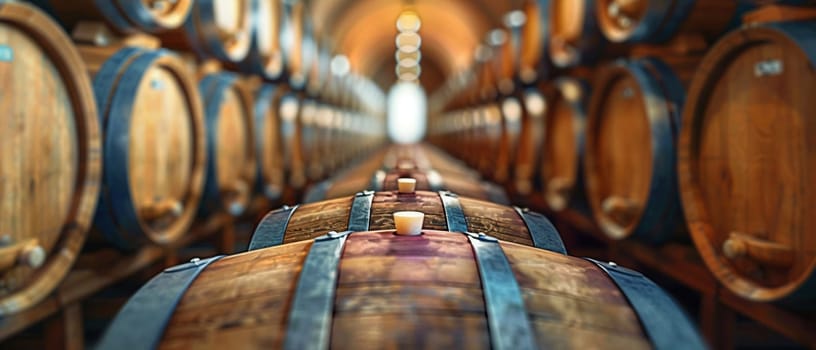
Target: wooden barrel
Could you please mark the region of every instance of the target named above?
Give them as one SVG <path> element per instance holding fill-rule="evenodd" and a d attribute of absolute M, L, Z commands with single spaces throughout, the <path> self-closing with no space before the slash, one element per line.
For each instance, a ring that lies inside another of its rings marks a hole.
<path fill-rule="evenodd" d="M 330 106 L 323 102 L 318 102 L 315 108 L 314 114 L 310 122 L 313 136 L 312 148 L 308 159 L 308 176 L 313 182 L 324 178 L 332 168 L 333 163 L 336 155 L 333 149 L 344 147 L 341 145 L 332 145 L 334 141 L 330 127 L 333 111 Z"/>
<path fill-rule="evenodd" d="M 159 34 L 164 46 L 175 49 L 192 50 L 201 58 L 214 58 L 223 62 L 236 63 L 243 61 L 248 55 L 252 42 L 252 19 L 251 15 L 252 5 L 251 0 L 196 0 L 182 28 Z"/>
<path fill-rule="evenodd" d="M 403 178 L 412 178 L 416 180 L 416 188 L 419 190 L 429 190 L 433 191 L 446 190 L 467 197 L 503 204 L 509 204 L 510 202 L 504 190 L 500 187 L 492 183 L 476 178 L 463 178 L 454 175 L 442 174 L 434 169 L 415 167 L 393 169 L 389 171 L 381 170 L 374 174 L 371 179 L 369 188 L 378 191 L 396 191 L 398 187 L 398 179 Z"/>
<path fill-rule="evenodd" d="M 526 84 L 531 84 L 547 75 L 549 61 L 545 58 L 548 52 L 549 38 L 549 27 L 548 23 L 550 19 L 549 13 L 550 9 L 549 0 L 545 1 L 539 0 L 525 0 L 522 6 L 522 10 L 525 15 L 525 22 L 522 27 L 521 36 L 521 50 L 519 58 L 518 76 L 521 81 Z"/>
<path fill-rule="evenodd" d="M 83 245 L 97 201 L 101 174 L 101 140 L 92 87 L 79 54 L 65 33 L 44 14 L 30 5 L 4 2 L 0 4 L 0 79 L 5 83 L 0 98 L 3 112 L 0 118 L 0 240 L 0 316 L 18 312 L 39 302 L 52 291 L 68 272 Z"/>
<path fill-rule="evenodd" d="M 550 29 L 549 56 L 554 65 L 561 67 L 568 67 L 592 63 L 596 60 L 605 42 L 598 28 L 596 20 L 596 3 L 592 0 L 551 0 L 550 19 Z"/>
<path fill-rule="evenodd" d="M 277 107 L 282 96 L 285 92 L 285 88 L 271 84 L 263 84 L 256 91 L 254 97 L 254 108 L 255 152 L 257 157 L 256 192 L 264 194 L 267 199 L 274 200 L 280 199 L 286 184 L 284 176 L 284 169 L 282 145 L 280 135 L 280 121 Z"/>
<path fill-rule="evenodd" d="M 316 181 L 322 178 L 322 168 L 320 161 L 319 147 L 318 143 L 322 141 L 318 138 L 317 121 L 317 115 L 321 106 L 317 101 L 311 98 L 305 98 L 302 102 L 298 119 L 300 138 L 299 138 L 303 161 L 304 168 L 307 178 L 311 181 Z"/>
<path fill-rule="evenodd" d="M 506 184 L 512 177 L 512 166 L 521 131 L 524 110 L 518 98 L 514 96 L 508 96 L 502 100 L 500 106 L 501 114 L 500 135 L 495 158 L 491 160 L 491 169 L 490 178 L 500 184 Z"/>
<path fill-rule="evenodd" d="M 134 249 L 148 242 L 162 245 L 173 243 L 184 235 L 192 222 L 201 197 L 206 161 L 206 139 L 201 99 L 192 77 L 188 76 L 180 58 L 165 50 L 156 51 L 137 48 L 124 48 L 110 55 L 110 48 L 82 47 L 81 52 L 92 76 L 104 139 L 104 169 L 103 188 L 95 218 L 95 227 L 117 246 L 126 249 Z"/>
<path fill-rule="evenodd" d="M 665 42 L 679 33 L 703 35 L 706 39 L 712 40 L 724 33 L 728 27 L 740 23 L 737 1 L 705 0 L 679 1 L 619 0 L 599 0 L 597 6 L 597 18 L 599 27 L 607 39 L 613 42 Z"/>
<path fill-rule="evenodd" d="M 481 152 L 474 152 L 474 162 L 478 171 L 482 174 L 490 177 L 495 171 L 496 160 L 503 134 L 502 125 L 502 112 L 500 107 L 497 103 L 493 103 L 477 108 L 475 112 L 480 120 L 480 126 L 475 136 L 477 139 L 474 145 Z"/>
<path fill-rule="evenodd" d="M 588 199 L 596 220 L 605 233 L 612 238 L 617 239 L 634 236 L 643 241 L 658 243 L 670 237 L 683 222 L 678 198 L 675 166 L 676 162 L 676 138 L 679 116 L 684 97 L 684 87 L 669 67 L 658 59 L 645 59 L 615 62 L 603 68 L 597 73 L 589 109 L 588 121 L 586 128 L 585 176 Z"/>
<path fill-rule="evenodd" d="M 284 72 L 285 64 L 281 49 L 280 36 L 282 24 L 283 5 L 281 0 L 251 0 L 252 8 L 251 18 L 252 24 L 251 42 L 249 52 L 243 62 L 239 65 L 244 72 L 261 75 L 266 79 L 272 80 L 280 78 Z"/>
<path fill-rule="evenodd" d="M 816 140 L 813 112 L 816 108 L 812 92 L 816 87 L 816 44 L 812 39 L 816 34 L 816 26 L 811 22 L 791 22 L 759 27 L 749 27 L 724 37 L 704 58 L 690 88 L 680 138 L 678 166 L 683 207 L 693 240 L 708 267 L 721 282 L 738 295 L 757 301 L 794 301 L 798 307 L 813 306 L 816 262 L 816 236 L 811 228 L 816 221 L 813 214 L 816 203 L 814 144 Z"/>
<path fill-rule="evenodd" d="M 522 196 L 527 196 L 531 194 L 535 185 L 535 177 L 537 170 L 540 157 L 541 144 L 543 139 L 545 116 L 547 109 L 547 98 L 539 89 L 532 87 L 522 92 L 521 96 L 523 103 L 523 115 L 520 135 L 514 163 L 513 178 L 513 187 L 515 192 Z"/>
<path fill-rule="evenodd" d="M 706 348 L 694 326 L 667 294 L 642 275 L 629 269 L 472 235 L 428 230 L 417 236 L 396 236 L 392 230 L 326 235 L 320 240 L 302 242 L 220 258 L 197 261 L 169 269 L 152 280 L 124 307 L 101 341 L 101 350 L 121 348 L 133 344 L 156 344 L 158 348 L 194 348 L 214 346 L 254 349 L 362 349 L 409 348 L 447 349 L 456 348 L 474 349 L 597 348 L 630 349 L 667 348 L 679 344 L 690 349 Z M 172 295 L 172 303 L 149 304 L 149 311 L 139 301 L 153 300 L 153 290 Z M 131 325 L 148 316 L 157 326 L 137 332 Z M 182 277 L 192 283 L 168 293 L 165 288 Z M 641 283 L 638 291 L 620 282 L 624 277 Z M 650 292 L 631 305 L 629 297 L 640 291 Z"/>
<path fill-rule="evenodd" d="M 117 31 L 129 34 L 141 32 L 157 33 L 178 28 L 182 25 L 190 13 L 194 0 L 150 0 L 140 1 L 118 0 L 103 1 L 95 0 L 29 0 L 56 16 L 69 30 L 81 21 L 98 21 L 103 20 Z"/>
<path fill-rule="evenodd" d="M 553 250 L 565 251 L 557 231 L 543 215 L 508 206 L 456 195 L 445 191 L 436 192 L 419 190 L 408 194 L 399 193 L 395 190 L 381 191 L 361 192 L 354 195 L 292 207 L 270 212 L 259 224 L 252 241 L 257 242 L 270 233 L 269 226 L 275 226 L 275 234 L 277 241 L 269 245 L 295 242 L 315 238 L 329 231 L 337 231 L 356 230 L 351 223 L 353 214 L 359 215 L 359 210 L 364 209 L 362 214 L 366 216 L 368 228 L 372 230 L 394 229 L 393 213 L 399 211 L 420 211 L 425 214 L 423 227 L 435 230 L 457 231 L 456 223 L 451 222 L 456 215 L 460 215 L 469 232 L 489 232 L 499 239 L 531 246 L 543 246 L 547 244 L 543 237 L 550 235 L 554 238 Z M 363 198 L 368 208 L 352 208 Z M 528 220 L 540 220 L 541 225 L 536 226 L 532 223 L 528 224 Z M 450 211 L 457 207 L 461 209 L 459 214 L 454 214 Z"/>
<path fill-rule="evenodd" d="M 236 74 L 221 72 L 205 76 L 199 83 L 199 89 L 204 105 L 207 135 L 207 154 L 208 160 L 205 184 L 199 214 L 205 216 L 224 210 L 234 216 L 242 214 L 247 207 L 253 195 L 252 187 L 256 180 L 257 164 L 253 107 L 251 93 Z"/>
<path fill-rule="evenodd" d="M 302 89 L 306 86 L 308 70 L 305 60 L 304 49 L 304 38 L 308 35 L 307 31 L 305 7 L 304 3 L 300 2 L 284 2 L 284 14 L 283 25 L 281 33 L 281 42 L 288 75 L 288 83 L 295 89 Z"/>
<path fill-rule="evenodd" d="M 566 209 L 577 209 L 589 213 L 586 203 L 583 175 L 583 167 L 585 140 L 586 112 L 589 90 L 588 84 L 584 81 L 567 77 L 561 77 L 554 82 L 555 90 L 551 98 L 545 121 L 542 154 L 540 167 L 543 196 L 549 209 L 555 212 L 559 212 Z"/>
<path fill-rule="evenodd" d="M 297 189 L 303 188 L 307 181 L 305 169 L 305 165 L 303 161 L 300 138 L 300 123 L 298 119 L 301 114 L 301 101 L 297 94 L 293 92 L 289 92 L 282 97 L 279 106 L 279 115 L 281 123 L 280 131 L 280 135 L 283 146 L 284 161 L 285 167 L 285 177 L 288 181 L 288 186 Z"/>

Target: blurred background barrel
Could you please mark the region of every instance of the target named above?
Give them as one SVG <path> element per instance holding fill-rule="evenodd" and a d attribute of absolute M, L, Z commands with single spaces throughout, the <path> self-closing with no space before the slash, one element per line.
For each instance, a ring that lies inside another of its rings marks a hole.
<path fill-rule="evenodd" d="M 193 79 L 187 73 L 180 59 L 168 51 L 132 47 L 116 48 L 82 46 L 81 53 L 92 76 L 104 139 L 104 169 L 103 188 L 95 218 L 95 228 L 120 248 L 134 249 L 148 242 L 165 245 L 171 244 L 185 235 L 192 222 L 201 197 L 206 161 L 206 137 L 200 96 Z"/>
<path fill-rule="evenodd" d="M 569 67 L 578 65 L 594 63 L 600 54 L 604 44 L 604 40 L 598 28 L 596 20 L 596 0 L 551 0 L 550 7 L 549 57 L 554 64 L 559 67 Z"/>
<path fill-rule="evenodd" d="M 293 91 L 286 94 L 282 97 L 278 107 L 279 111 L 279 117 L 281 121 L 280 131 L 280 135 L 283 146 L 287 184 L 294 189 L 301 189 L 307 184 L 306 171 L 301 148 L 301 136 L 300 129 L 301 125 L 299 119 L 302 114 L 302 106 L 301 101 Z"/>
<path fill-rule="evenodd" d="M 523 110 L 519 139 L 513 163 L 513 191 L 522 197 L 530 196 L 536 184 L 535 178 L 537 171 L 545 128 L 544 126 L 549 97 L 545 95 L 549 92 L 545 87 L 539 88 L 529 88 L 520 93 Z"/>
<path fill-rule="evenodd" d="M 257 159 L 257 170 L 255 191 L 262 194 L 269 200 L 276 200 L 281 198 L 285 185 L 283 155 L 282 145 L 279 131 L 281 125 L 278 107 L 280 100 L 286 89 L 272 84 L 259 84 L 254 93 L 254 109 L 255 151 Z"/>
<path fill-rule="evenodd" d="M 442 201 L 452 198 L 460 204 L 469 232 L 490 232 L 494 236 L 505 241 L 531 246 L 535 243 L 531 231 L 521 211 L 512 207 L 443 192 L 417 191 L 413 193 L 399 193 L 395 191 L 381 191 L 373 193 L 361 193 L 351 196 L 300 205 L 293 209 L 288 209 L 285 217 L 272 212 L 263 219 L 256 230 L 256 236 L 264 225 L 283 224 L 284 230 L 279 244 L 295 242 L 317 238 L 329 231 L 343 232 L 349 229 L 352 207 L 356 197 L 363 195 L 372 196 L 368 225 L 370 230 L 394 229 L 393 213 L 400 211 L 420 211 L 425 214 L 423 225 L 426 229 L 446 231 L 457 231 L 448 226 L 447 210 Z M 544 218 L 543 228 L 557 236 L 557 230 Z M 560 246 L 563 251 L 563 243 L 557 242 Z M 535 229 L 542 229 L 541 225 Z"/>
<path fill-rule="evenodd" d="M 57 0 L 29 0 L 53 14 L 62 22 L 69 31 L 75 27 L 80 21 L 104 21 L 118 32 L 131 34 L 140 32 L 157 33 L 175 29 L 182 26 L 190 13 L 195 0 L 154 0 L 140 1 L 118 0 L 103 1 L 93 0 L 73 0 L 69 1 Z"/>
<path fill-rule="evenodd" d="M 250 48 L 246 57 L 239 65 L 240 69 L 246 73 L 257 74 L 266 79 L 273 80 L 281 78 L 284 73 L 285 63 L 281 46 L 280 37 L 282 27 L 285 22 L 283 18 L 283 5 L 281 0 L 251 0 L 252 11 L 251 16 L 252 23 Z"/>
<path fill-rule="evenodd" d="M 0 317 L 16 313 L 41 301 L 62 281 L 78 255 L 89 228 L 100 188 L 101 168 L 101 140 L 92 87 L 78 52 L 64 32 L 48 16 L 29 5 L 4 2 L 0 4 L 0 78 L 4 83 L 0 99 L 3 112 L 0 116 L 0 204 Z"/>
<path fill-rule="evenodd" d="M 160 347 L 193 347 L 209 344 L 210 338 L 237 348 L 260 343 L 275 349 L 306 335 L 291 328 L 326 311 L 329 318 L 321 331 L 332 348 L 370 347 L 375 348 L 409 347 L 488 349 L 500 339 L 508 339 L 506 334 L 498 335 L 503 314 L 493 311 L 490 305 L 505 305 L 508 298 L 519 297 L 521 305 L 514 304 L 515 310 L 525 313 L 512 328 L 525 330 L 513 334 L 511 342 L 526 343 L 533 348 L 580 348 L 600 344 L 610 348 L 644 349 L 661 344 L 652 342 L 638 313 L 601 267 L 587 260 L 564 256 L 511 243 L 495 243 L 499 254 L 492 262 L 512 277 L 503 287 L 502 301 L 491 304 L 496 280 L 486 281 L 483 257 L 473 251 L 479 242 L 470 243 L 466 235 L 428 230 L 418 236 L 398 236 L 390 232 L 359 232 L 340 238 L 342 254 L 319 265 L 309 265 L 309 257 L 317 254 L 318 243 L 303 242 L 226 257 L 212 263 L 197 277 L 174 310 L 160 340 Z M 307 286 L 324 275 L 333 276 L 327 290 L 307 291 L 327 304 L 327 308 L 302 309 Z M 673 338 L 695 348 L 702 347 L 702 342 L 685 319 L 674 325 Z M 645 302 L 658 304 L 668 297 L 657 291 Z M 667 309 L 680 313 L 670 300 Z M 297 271 L 312 271 L 317 275 L 305 275 Z M 133 329 L 121 328 L 122 332 L 132 333 Z M 241 322 L 249 317 L 256 322 Z M 130 316 L 125 312 L 118 317 Z"/>
<path fill-rule="evenodd" d="M 286 68 L 288 78 L 288 82 L 294 89 L 299 90 L 306 87 L 308 70 L 309 58 L 306 52 L 307 46 L 304 39 L 310 35 L 311 26 L 308 22 L 303 2 L 284 2 L 285 21 L 284 21 L 281 33 L 281 42 Z"/>
<path fill-rule="evenodd" d="M 596 220 L 605 233 L 611 238 L 618 239 L 634 236 L 641 240 L 657 243 L 669 239 L 683 221 L 678 197 L 675 165 L 677 132 L 685 94 L 683 85 L 671 67 L 656 57 L 616 62 L 608 65 L 596 73 L 586 129 L 585 174 L 588 199 Z"/>
<path fill-rule="evenodd" d="M 247 207 L 254 194 L 252 186 L 255 182 L 257 161 L 255 146 L 255 127 L 251 92 L 237 74 L 222 72 L 205 76 L 198 84 L 204 105 L 207 135 L 207 151 L 208 161 L 205 184 L 199 213 L 204 216 L 221 211 L 227 212 L 234 216 L 242 214 Z"/>
<path fill-rule="evenodd" d="M 791 22 L 745 28 L 724 38 L 707 54 L 694 78 L 683 120 L 679 163 L 680 185 L 687 222 L 696 246 L 709 268 L 722 283 L 734 292 L 748 299 L 760 301 L 791 301 L 798 307 L 813 306 L 816 260 L 813 248 L 816 244 L 816 236 L 810 228 L 815 222 L 813 211 L 816 206 L 816 188 L 813 181 L 816 164 L 814 149 L 816 125 L 812 116 L 816 108 L 812 92 L 816 89 L 815 60 L 816 45 L 811 41 L 816 33 L 814 22 Z"/>
<path fill-rule="evenodd" d="M 711 42 L 724 33 L 729 27 L 739 23 L 739 16 L 744 11 L 738 11 L 738 1 L 704 0 L 696 0 L 675 2 L 669 1 L 625 0 L 599 0 L 596 8 L 599 27 L 607 39 L 613 42 L 664 42 L 679 34 L 692 34 L 699 35 Z"/>
<path fill-rule="evenodd" d="M 237 63 L 242 61 L 248 56 L 252 41 L 252 0 L 198 0 L 193 2 L 193 6 L 182 28 L 159 34 L 165 47 L 183 50 L 191 50 L 201 58 L 212 58 L 229 63 Z"/>
<path fill-rule="evenodd" d="M 580 79 L 566 77 L 561 77 L 554 82 L 554 91 L 550 100 L 545 120 L 541 161 L 541 186 L 545 202 L 550 210 L 557 212 L 567 209 L 575 209 L 588 212 L 585 195 L 583 167 L 585 146 L 586 110 L 590 92 L 587 82 Z"/>

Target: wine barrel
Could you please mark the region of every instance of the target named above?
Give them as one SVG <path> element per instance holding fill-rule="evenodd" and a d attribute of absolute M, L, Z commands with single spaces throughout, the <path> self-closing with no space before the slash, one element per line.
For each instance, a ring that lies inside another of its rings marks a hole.
<path fill-rule="evenodd" d="M 283 87 L 271 84 L 263 84 L 256 91 L 254 97 L 254 109 L 255 151 L 257 158 L 256 191 L 263 194 L 267 199 L 276 200 L 281 198 L 285 186 L 284 169 L 282 147 L 280 136 L 280 123 L 277 107 L 285 90 Z"/>
<path fill-rule="evenodd" d="M 0 101 L 3 112 L 0 118 L 0 240 L 0 317 L 15 313 L 38 303 L 52 291 L 68 272 L 83 245 L 97 201 L 101 174 L 101 140 L 92 87 L 79 54 L 65 33 L 46 14 L 27 4 L 0 2 L 0 78 L 4 83 Z"/>
<path fill-rule="evenodd" d="M 597 17 L 598 25 L 607 39 L 613 42 L 645 42 L 658 43 L 667 41 L 679 33 L 694 33 L 712 41 L 725 32 L 729 27 L 739 23 L 742 11 L 738 11 L 737 1 L 706 0 L 678 1 L 620 0 L 599 0 L 597 8 Z"/>
<path fill-rule="evenodd" d="M 676 136 L 679 117 L 685 94 L 683 86 L 669 66 L 654 58 L 646 58 L 638 60 L 619 61 L 602 68 L 597 74 L 591 99 L 586 129 L 585 176 L 588 199 L 596 220 L 603 231 L 611 238 L 618 239 L 634 236 L 641 240 L 653 243 L 659 243 L 669 238 L 682 223 L 682 216 L 678 197 L 675 166 L 676 162 Z"/>
<path fill-rule="evenodd" d="M 305 166 L 302 155 L 301 144 L 300 124 L 299 117 L 302 113 L 302 107 L 301 100 L 295 92 L 289 92 L 282 97 L 279 106 L 279 117 L 281 122 L 280 133 L 281 140 L 283 145 L 285 170 L 285 177 L 288 181 L 288 186 L 294 189 L 299 189 L 304 187 L 307 182 Z"/>
<path fill-rule="evenodd" d="M 813 214 L 816 203 L 814 144 L 816 138 L 813 114 L 816 107 L 812 93 L 816 87 L 816 44 L 812 39 L 816 33 L 814 22 L 792 22 L 742 29 L 725 37 L 713 47 L 703 60 L 690 88 L 680 138 L 678 166 L 683 207 L 693 241 L 708 267 L 721 282 L 735 293 L 751 300 L 795 302 L 796 307 L 813 306 L 815 301 L 816 237 L 811 229 L 816 220 Z"/>
<path fill-rule="evenodd" d="M 250 244 L 251 250 L 269 246 L 311 239 L 330 231 L 394 229 L 393 213 L 399 211 L 420 211 L 425 213 L 424 227 L 436 230 L 480 232 L 488 232 L 503 240 L 563 253 L 567 253 L 557 231 L 543 215 L 526 210 L 460 196 L 446 191 L 417 191 L 413 193 L 400 193 L 396 191 L 364 191 L 351 196 L 279 209 L 266 215 L 257 228 Z"/>
<path fill-rule="evenodd" d="M 559 67 L 568 67 L 593 63 L 600 54 L 604 41 L 596 21 L 596 4 L 594 0 L 551 0 L 550 19 L 549 57 L 553 64 Z"/>
<path fill-rule="evenodd" d="M 178 28 L 183 25 L 193 6 L 194 0 L 164 0 L 142 1 L 116 0 L 105 1 L 93 0 L 29 0 L 53 14 L 70 30 L 81 21 L 98 21 L 103 20 L 115 30 L 122 33 L 133 34 L 140 32 L 157 33 Z"/>
<path fill-rule="evenodd" d="M 284 18 L 281 33 L 281 40 L 282 50 L 286 64 L 289 85 L 298 90 L 305 88 L 307 80 L 308 68 L 307 58 L 305 54 L 304 38 L 310 35 L 307 20 L 305 5 L 301 2 L 284 2 Z"/>
<path fill-rule="evenodd" d="M 159 34 L 163 45 L 170 48 L 184 50 L 192 50 L 201 58 L 212 58 L 229 63 L 237 63 L 243 61 L 248 55 L 252 42 L 252 19 L 251 15 L 252 5 L 251 0 L 195 0 L 189 15 L 181 28 Z"/>
<path fill-rule="evenodd" d="M 205 216 L 221 211 L 225 211 L 234 216 L 239 216 L 245 211 L 252 197 L 252 186 L 256 180 L 257 165 L 254 117 L 251 93 L 236 74 L 222 72 L 206 75 L 199 83 L 199 88 L 204 105 L 207 135 L 207 154 L 208 160 L 206 178 L 199 214 Z"/>
<path fill-rule="evenodd" d="M 369 189 L 377 191 L 396 191 L 398 187 L 398 178 L 412 178 L 416 180 L 416 188 L 420 190 L 428 190 L 432 191 L 447 190 L 463 196 L 489 201 L 502 204 L 509 204 L 510 202 L 506 194 L 502 188 L 489 182 L 471 178 L 463 178 L 455 176 L 449 176 L 430 168 L 408 167 L 388 171 L 382 170 L 378 171 L 371 179 Z"/>
<path fill-rule="evenodd" d="M 331 129 L 331 120 L 334 114 L 332 107 L 323 102 L 318 102 L 315 109 L 313 117 L 310 123 L 312 129 L 313 139 L 312 147 L 308 161 L 308 174 L 311 180 L 316 181 L 326 177 L 328 173 L 332 170 L 337 156 L 333 150 L 344 147 L 340 144 L 334 145 L 333 133 Z"/>
<path fill-rule="evenodd" d="M 517 149 L 514 163 L 513 178 L 514 176 L 513 187 L 514 191 L 518 194 L 525 197 L 531 194 L 535 185 L 534 179 L 537 168 L 537 163 L 540 158 L 541 143 L 543 139 L 544 125 L 544 118 L 547 108 L 547 97 L 537 88 L 532 87 L 527 89 L 522 93 L 523 109 L 523 117 L 521 123 L 521 132 L 519 136 L 519 145 Z"/>
<path fill-rule="evenodd" d="M 539 79 L 546 77 L 549 69 L 549 61 L 545 58 L 548 52 L 549 38 L 549 24 L 550 18 L 549 14 L 550 8 L 549 0 L 525 0 L 522 7 L 525 19 L 521 32 L 520 39 L 521 50 L 519 58 L 518 76 L 522 83 L 527 84 L 532 84 Z"/>
<path fill-rule="evenodd" d="M 474 111 L 479 115 L 480 121 L 480 127 L 475 135 L 476 141 L 474 145 L 481 152 L 467 152 L 474 153 L 474 162 L 478 171 L 482 174 L 490 177 L 495 171 L 496 160 L 503 134 L 502 118 L 502 112 L 500 107 L 497 103 L 492 103 L 478 108 Z"/>
<path fill-rule="evenodd" d="M 283 21 L 283 5 L 281 0 L 251 0 L 252 11 L 251 15 L 252 27 L 250 48 L 247 56 L 239 65 L 242 70 L 247 73 L 261 75 L 266 79 L 273 80 L 280 78 L 284 72 L 285 64 L 281 49 L 280 34 Z"/>
<path fill-rule="evenodd" d="M 111 55 L 109 48 L 81 47 L 81 53 L 92 76 L 104 139 L 104 166 L 103 189 L 95 217 L 95 228 L 121 249 L 135 249 L 149 242 L 163 245 L 175 242 L 184 235 L 192 222 L 201 197 L 206 161 L 206 140 L 201 99 L 192 79 L 187 73 L 180 58 L 165 50 L 150 50 L 138 48 L 123 48 Z"/>
<path fill-rule="evenodd" d="M 514 96 L 508 96 L 503 99 L 500 106 L 501 112 L 500 136 L 498 144 L 496 157 L 491 161 L 492 165 L 491 179 L 500 184 L 506 184 L 512 177 L 512 166 L 521 131 L 524 110 L 518 98 Z"/>
<path fill-rule="evenodd" d="M 575 209 L 590 214 L 586 202 L 583 175 L 583 168 L 585 140 L 586 113 L 587 103 L 590 93 L 588 84 L 584 81 L 568 77 L 561 77 L 554 82 L 555 90 L 545 119 L 543 147 L 540 166 L 541 178 L 544 199 L 548 208 L 554 212 L 558 212 L 568 209 Z"/>
<path fill-rule="evenodd" d="M 318 181 L 322 176 L 322 167 L 318 165 L 320 161 L 318 151 L 318 143 L 322 141 L 318 139 L 318 133 L 316 125 L 317 114 L 320 108 L 320 104 L 312 98 L 305 98 L 302 102 L 298 119 L 300 137 L 299 138 L 301 154 L 303 159 L 304 170 L 307 178 L 311 181 Z"/>
<path fill-rule="evenodd" d="M 317 239 L 220 258 L 198 260 L 166 270 L 150 281 L 124 306 L 100 342 L 100 350 L 139 346 L 155 346 L 159 348 L 193 348 L 215 346 L 254 349 L 342 349 L 421 348 L 440 349 L 463 348 L 470 349 L 603 348 L 626 349 L 672 348 L 705 349 L 700 335 L 676 303 L 659 287 L 639 273 L 611 264 L 567 256 L 501 241 L 488 236 L 426 230 L 419 236 L 399 236 L 390 231 L 332 233 Z"/>

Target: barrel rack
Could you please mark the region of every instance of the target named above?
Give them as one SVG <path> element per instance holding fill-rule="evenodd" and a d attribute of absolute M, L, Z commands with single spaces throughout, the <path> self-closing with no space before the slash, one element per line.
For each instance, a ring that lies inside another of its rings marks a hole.
<path fill-rule="evenodd" d="M 736 295 L 720 284 L 706 267 L 692 244 L 672 243 L 654 247 L 634 240 L 614 241 L 603 234 L 593 221 L 573 209 L 558 213 L 546 213 L 560 232 L 569 249 L 570 241 L 580 238 L 589 238 L 604 244 L 601 249 L 586 252 L 570 248 L 571 254 L 604 257 L 621 265 L 653 273 L 650 277 L 657 278 L 657 274 L 668 278 L 699 295 L 700 301 L 698 321 L 702 333 L 713 349 L 734 349 L 735 325 L 739 314 L 807 348 L 816 348 L 816 312 L 798 312 L 769 303 L 752 302 Z M 533 205 L 536 210 L 546 211 L 543 206 Z"/>
<path fill-rule="evenodd" d="M 200 223 L 195 224 L 185 237 L 171 247 L 148 245 L 134 252 L 126 254 L 114 248 L 106 248 L 87 254 L 81 255 L 69 274 L 50 296 L 37 305 L 22 312 L 0 318 L 0 342 L 6 341 L 30 327 L 40 323 L 44 325 L 44 349 L 83 349 L 90 344 L 84 343 L 83 316 L 82 303 L 101 291 L 134 277 L 156 265 L 165 267 L 175 265 L 183 258 L 181 249 L 200 241 L 209 240 L 213 242 L 216 250 L 223 253 L 234 253 L 236 238 L 236 228 L 245 221 L 252 225 L 255 218 L 252 214 L 237 219 L 226 213 L 219 213 Z M 252 205 L 256 209 L 268 208 L 270 204 L 257 201 Z"/>

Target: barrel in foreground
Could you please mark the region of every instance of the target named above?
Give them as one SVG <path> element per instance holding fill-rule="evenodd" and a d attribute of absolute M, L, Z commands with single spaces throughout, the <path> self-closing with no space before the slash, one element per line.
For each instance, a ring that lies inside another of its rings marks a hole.
<path fill-rule="evenodd" d="M 137 348 L 167 348 L 209 346 L 215 344 L 243 348 L 379 348 L 402 347 L 487 349 L 582 348 L 601 346 L 611 348 L 704 348 L 704 344 L 683 313 L 662 290 L 638 273 L 614 265 L 576 258 L 500 241 L 486 235 L 443 232 L 427 230 L 416 236 L 399 236 L 390 231 L 331 233 L 315 240 L 248 252 L 228 257 L 199 260 L 166 270 L 149 282 L 124 307 L 101 341 L 100 349 Z M 130 327 L 149 320 L 143 327 Z"/>

